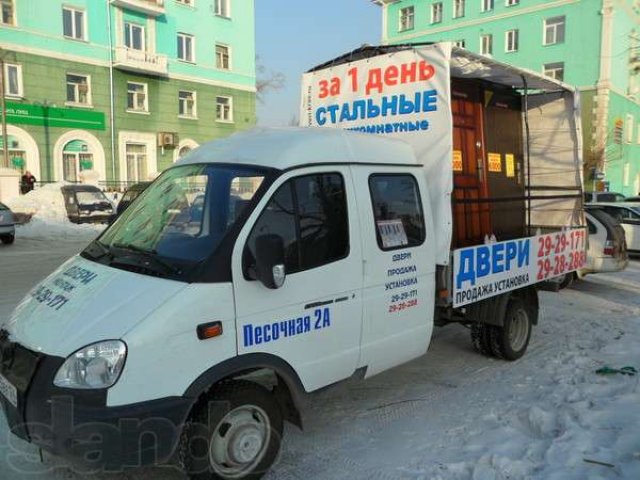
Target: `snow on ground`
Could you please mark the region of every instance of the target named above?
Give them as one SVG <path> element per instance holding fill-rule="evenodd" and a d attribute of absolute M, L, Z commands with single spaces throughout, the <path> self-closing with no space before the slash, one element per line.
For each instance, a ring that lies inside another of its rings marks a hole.
<path fill-rule="evenodd" d="M 37 189 L 6 202 L 9 207 L 14 213 L 32 215 L 28 223 L 16 226 L 16 238 L 40 238 L 71 239 L 80 236 L 90 239 L 95 237 L 104 229 L 104 225 L 84 224 L 79 225 L 71 223 L 68 219 L 63 196 L 60 189 L 65 183 L 60 182 L 45 185 Z"/>
<path fill-rule="evenodd" d="M 349 381 L 311 396 L 307 412 L 305 433 L 287 426 L 281 456 L 266 480 L 359 479 L 403 480 L 640 479 L 640 376 L 598 375 L 594 371 L 605 365 L 612 367 L 634 366 L 640 370 L 640 262 L 635 260 L 624 273 L 594 275 L 559 294 L 541 292 L 542 314 L 526 356 L 512 363 L 481 357 L 472 351 L 466 329 L 455 325 L 437 329 L 427 355 L 365 381 Z M 45 453 L 43 465 L 33 447 L 8 435 L 5 419 L 0 417 L 0 476 L 3 480 L 46 479 L 103 479 L 178 480 L 184 477 L 170 467 L 149 468 L 118 474 L 82 475 L 72 466 Z M 46 240 L 28 239 L 21 245 L 0 247 L 0 278 L 15 279 L 8 285 L 3 282 L 0 317 L 6 316 L 27 289 L 65 257 L 81 249 L 80 241 L 55 243 L 47 258 L 54 254 L 55 260 L 40 261 Z"/>

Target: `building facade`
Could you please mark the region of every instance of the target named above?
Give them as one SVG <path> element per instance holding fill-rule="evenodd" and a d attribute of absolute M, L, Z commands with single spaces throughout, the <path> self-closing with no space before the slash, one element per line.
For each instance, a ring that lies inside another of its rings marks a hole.
<path fill-rule="evenodd" d="M 42 181 L 78 181 L 83 170 L 94 170 L 105 184 L 117 185 L 144 180 L 164 169 L 197 145 L 253 126 L 256 122 L 254 11 L 253 0 L 0 0 L 0 57 L 4 63 L 4 88 L 10 166 L 23 171 L 29 170 Z"/>
<path fill-rule="evenodd" d="M 640 7 L 637 1 L 618 0 L 373 0 L 383 7 L 383 43 L 395 44 L 431 41 L 450 41 L 461 47 L 492 57 L 497 60 L 548 75 L 576 86 L 581 94 L 586 189 L 608 189 L 633 196 L 640 192 L 640 58 Z"/>

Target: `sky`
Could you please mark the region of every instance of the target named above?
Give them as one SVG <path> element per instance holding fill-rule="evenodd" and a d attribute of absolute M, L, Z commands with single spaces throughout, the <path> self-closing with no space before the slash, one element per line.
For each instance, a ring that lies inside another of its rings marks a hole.
<path fill-rule="evenodd" d="M 299 101 L 301 75 L 310 68 L 359 47 L 364 43 L 379 44 L 381 37 L 381 8 L 367 0 L 255 0 L 256 16 L 256 51 L 260 62 L 267 70 L 282 72 L 286 78 L 286 85 L 281 91 L 267 93 L 263 102 L 257 105 L 258 125 L 275 126 L 289 125 L 293 118 L 297 118 Z"/>

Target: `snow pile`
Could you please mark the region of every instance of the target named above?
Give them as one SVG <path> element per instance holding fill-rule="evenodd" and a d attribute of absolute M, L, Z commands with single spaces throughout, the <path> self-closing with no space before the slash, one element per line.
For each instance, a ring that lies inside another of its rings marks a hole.
<path fill-rule="evenodd" d="M 16 236 L 21 237 L 53 237 L 72 238 L 81 236 L 89 238 L 93 238 L 104 229 L 104 225 L 77 225 L 70 222 L 67 216 L 63 195 L 60 188 L 66 184 L 62 182 L 49 184 L 11 200 L 7 204 L 14 213 L 19 214 L 30 215 L 31 219 L 27 224 L 16 226 Z"/>

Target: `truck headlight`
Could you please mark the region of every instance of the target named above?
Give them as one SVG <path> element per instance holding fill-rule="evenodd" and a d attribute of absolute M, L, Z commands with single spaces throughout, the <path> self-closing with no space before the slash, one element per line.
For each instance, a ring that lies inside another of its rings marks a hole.
<path fill-rule="evenodd" d="M 122 371 L 125 362 L 127 351 L 126 344 L 118 339 L 98 342 L 83 348 L 70 355 L 59 369 L 54 380 L 54 385 L 65 388 L 86 389 L 95 389 L 108 388 L 116 383 Z"/>

